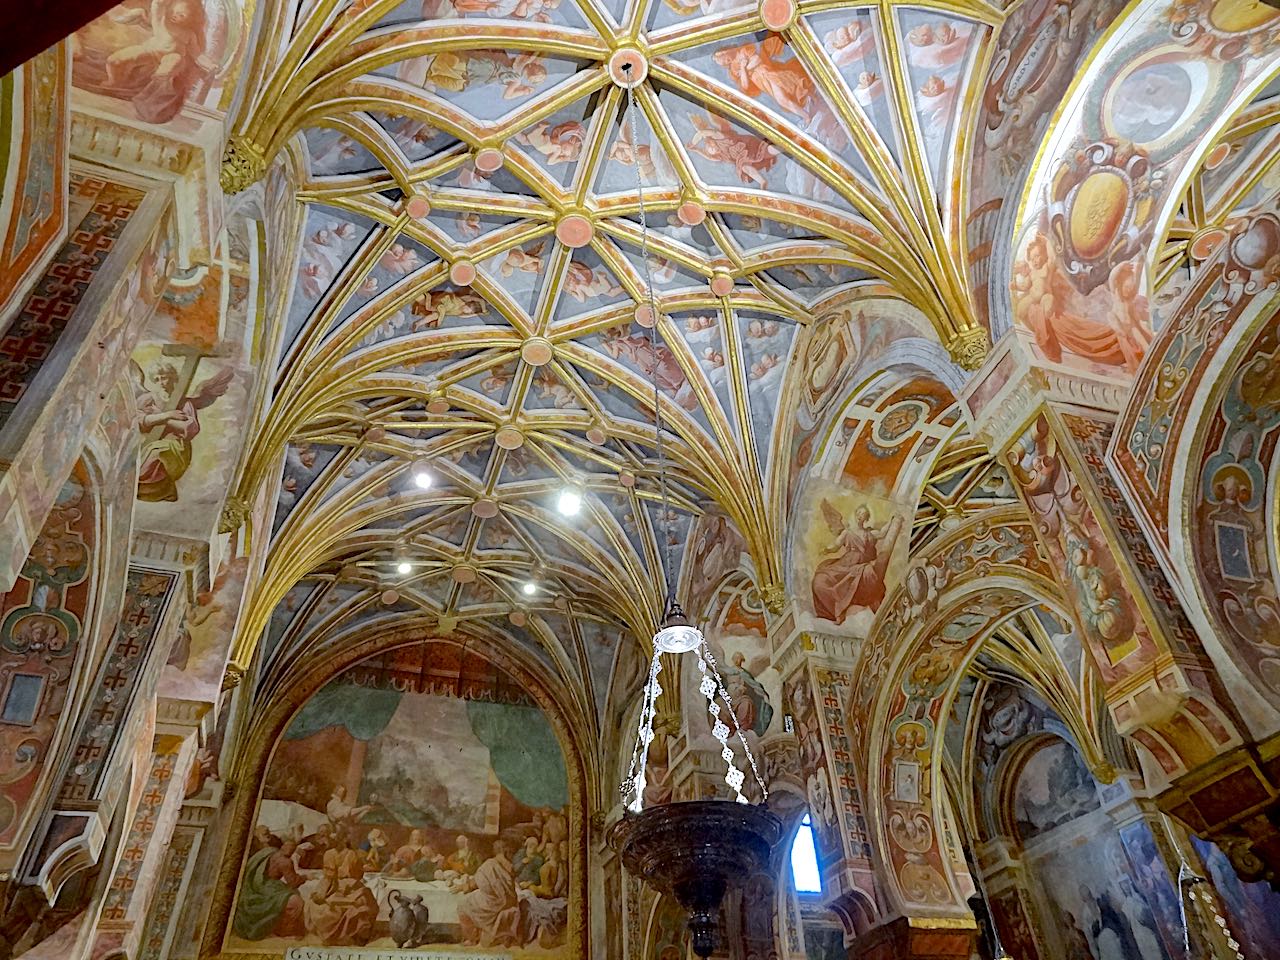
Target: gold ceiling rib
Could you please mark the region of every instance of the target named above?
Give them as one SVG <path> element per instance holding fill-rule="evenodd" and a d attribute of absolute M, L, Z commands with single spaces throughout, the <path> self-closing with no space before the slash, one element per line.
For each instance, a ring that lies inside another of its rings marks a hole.
<path fill-rule="evenodd" d="M 278 62 L 259 62 L 264 81 L 230 145 L 223 176 L 229 190 L 247 186 L 284 150 L 295 161 L 295 196 L 304 207 L 297 247 L 318 276 L 304 322 L 286 345 L 265 425 L 253 439 L 239 493 L 271 483 L 298 444 L 344 450 L 286 511 L 235 655 L 244 665 L 275 608 L 294 584 L 358 553 L 364 564 L 387 563 L 387 549 L 418 551 L 433 572 L 469 562 L 502 593 L 517 574 L 511 556 L 480 547 L 486 524 L 507 524 L 532 570 L 542 537 L 552 537 L 578 561 L 555 576 L 578 585 L 613 616 L 645 636 L 661 608 L 658 546 L 648 511 L 655 508 L 651 378 L 662 381 L 660 403 L 677 485 L 672 504 L 684 518 L 722 512 L 742 535 L 760 590 L 772 594 L 781 580 L 787 463 L 805 330 L 834 289 L 876 297 L 892 291 L 921 314 L 956 361 L 975 367 L 986 351 L 954 230 L 963 221 L 950 183 L 963 181 L 977 99 L 966 78 L 989 59 L 1000 8 L 970 1 L 925 4 L 800 2 L 796 22 L 780 35 L 806 107 L 707 67 L 720 53 L 755 43 L 762 23 L 753 5 L 700 18 L 664 22 L 659 0 L 633 2 L 620 28 L 595 0 L 564 0 L 549 23 L 486 18 L 380 24 L 403 0 L 350 5 L 323 0 L 297 24 L 271 23 Z M 906 59 L 899 6 L 966 19 L 969 43 L 954 106 L 954 158 L 932 173 Z M 812 18 L 845 10 L 875 26 L 889 128 L 855 95 Z M 635 167 L 645 183 L 649 259 L 658 275 L 662 352 L 654 356 L 630 323 L 646 297 Z M 624 45 L 645 57 L 648 76 L 634 91 L 646 138 L 632 145 L 624 115 L 627 99 L 610 77 L 606 60 Z M 459 538 L 445 545 L 403 521 L 403 542 L 374 530 L 433 504 L 448 507 Z M 567 481 L 588 491 L 582 522 L 604 531 L 606 548 L 552 512 L 550 498 Z M 439 464 L 439 489 L 404 492 L 405 461 L 425 456 Z M 581 249 L 561 242 L 561 222 L 572 213 L 591 225 Z M 447 83 L 429 90 L 408 79 L 440 61 Z M 522 480 L 507 469 L 520 458 L 538 464 L 538 480 Z M 625 535 L 613 501 L 628 505 L 638 540 Z M 518 458 L 495 442 L 502 427 L 517 431 Z M 480 173 L 475 157 L 498 150 L 501 169 Z M 468 512 L 477 498 L 496 503 L 494 519 Z M 460 289 L 450 279 L 458 262 L 475 275 Z M 450 617 L 461 588 L 454 588 L 436 615 Z M 547 358 L 530 364 L 524 351 L 532 339 Z M 332 160 L 332 143 L 351 144 Z"/>

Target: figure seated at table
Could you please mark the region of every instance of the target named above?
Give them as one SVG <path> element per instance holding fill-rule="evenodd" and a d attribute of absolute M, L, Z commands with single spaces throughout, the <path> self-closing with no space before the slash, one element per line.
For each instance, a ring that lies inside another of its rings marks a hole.
<path fill-rule="evenodd" d="M 375 920 L 378 914 L 378 903 L 364 881 L 366 859 L 362 852 L 353 847 L 345 830 L 336 830 L 337 844 L 323 855 L 323 877 L 315 882 L 304 902 L 306 925 L 309 932 L 319 937 L 325 945 L 365 945 L 373 938 Z"/>
<path fill-rule="evenodd" d="M 430 881 L 436 879 L 437 872 L 443 869 L 445 858 L 435 850 L 432 844 L 426 841 L 422 829 L 413 829 L 410 833 L 408 842 L 396 850 L 386 870 L 389 876 L 400 878 L 410 878 L 421 881 Z"/>

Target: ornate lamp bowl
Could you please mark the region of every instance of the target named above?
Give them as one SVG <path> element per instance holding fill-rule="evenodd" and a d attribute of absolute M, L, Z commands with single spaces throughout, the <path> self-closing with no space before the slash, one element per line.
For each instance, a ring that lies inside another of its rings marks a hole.
<path fill-rule="evenodd" d="M 619 853 L 626 869 L 660 892 L 672 895 L 689 914 L 688 926 L 692 934 L 694 953 L 706 959 L 714 949 L 719 908 L 728 888 L 741 886 L 753 874 L 767 868 L 774 848 L 781 841 L 782 827 L 780 820 L 765 807 L 726 800 L 704 800 L 659 804 L 636 814 L 627 814 L 610 830 L 609 844 Z"/>

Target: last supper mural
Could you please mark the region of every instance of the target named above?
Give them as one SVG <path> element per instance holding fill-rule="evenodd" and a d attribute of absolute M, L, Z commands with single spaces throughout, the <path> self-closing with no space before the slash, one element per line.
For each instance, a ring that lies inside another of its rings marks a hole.
<path fill-rule="evenodd" d="M 569 788 L 564 755 L 547 716 L 526 691 L 497 668 L 463 668 L 455 678 L 411 682 L 384 657 L 353 666 L 320 689 L 292 718 L 272 755 L 248 845 L 227 944 L 228 950 L 275 952 L 299 945 L 415 949 L 448 945 L 449 955 L 557 958 L 573 955 L 566 941 L 570 912 Z"/>

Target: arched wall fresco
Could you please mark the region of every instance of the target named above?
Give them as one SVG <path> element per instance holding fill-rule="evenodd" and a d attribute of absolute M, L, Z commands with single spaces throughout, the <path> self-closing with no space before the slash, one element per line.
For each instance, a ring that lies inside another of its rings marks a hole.
<path fill-rule="evenodd" d="M 1183 185 L 1212 145 L 1215 132 L 1266 83 L 1279 62 L 1280 14 L 1262 4 L 1241 5 L 1219 0 L 1145 0 L 1106 38 L 1096 60 L 1100 65 L 1074 91 L 1043 143 L 1038 164 L 1024 191 L 1014 241 L 1014 263 L 1009 283 L 1014 324 L 1025 332 L 1041 360 L 1110 375 L 1136 372 L 1152 340 L 1148 267 Z"/>
<path fill-rule="evenodd" d="M 12 589 L 0 599 L 0 754 L 9 759 L 0 775 L 0 849 L 22 851 L 32 816 L 40 810 L 38 799 L 53 771 L 48 768 L 48 759 L 58 753 L 60 736 L 75 715 L 67 706 L 92 655 L 96 625 L 89 622 L 95 600 L 98 571 L 95 562 L 101 538 L 99 492 L 83 459 L 63 484 Z"/>
<path fill-rule="evenodd" d="M 1023 877 L 1041 922 L 1039 926 L 1047 956 L 1080 957 L 1082 949 L 1100 960 L 1163 960 L 1181 955 L 1182 932 L 1175 888 L 1146 821 L 1139 819 L 1120 827 L 1103 809 L 1129 792 L 1123 781 L 1104 786 L 1093 779 L 1073 742 L 1053 736 L 1040 736 L 1011 748 L 1015 753 L 995 784 L 996 802 L 1005 820 L 1004 830 L 1023 866 Z M 1020 943 L 1010 943 L 1015 950 L 1025 947 Z"/>
<path fill-rule="evenodd" d="M 876 857 L 884 870 L 885 894 L 891 910 L 927 915 L 970 915 L 943 840 L 945 818 L 941 779 L 941 746 L 949 707 L 964 667 L 996 625 L 1020 611 L 1045 602 L 1061 609 L 1063 603 L 1048 565 L 1040 558 L 1033 531 L 1013 510 L 971 522 L 939 539 L 928 554 L 910 566 L 903 583 L 886 603 L 857 661 L 848 711 L 867 808 L 883 812 L 872 828 Z"/>
<path fill-rule="evenodd" d="M 1280 372 L 1280 315 L 1277 311 L 1235 355 L 1219 381 L 1216 400 L 1204 421 L 1198 452 L 1189 465 L 1196 472 L 1187 492 L 1186 535 L 1198 581 L 1198 591 L 1220 638 L 1258 691 L 1280 706 L 1280 660 L 1273 652 L 1280 639 L 1280 571 L 1277 567 L 1277 524 L 1280 519 Z M 1272 220 L 1280 243 L 1280 221 Z"/>
<path fill-rule="evenodd" d="M 234 904 L 224 894 L 225 952 L 259 955 L 298 944 L 506 951 L 517 957 L 587 957 L 585 780 L 579 745 L 563 720 L 563 710 L 520 661 L 479 639 L 410 639 L 416 632 L 401 630 L 365 643 L 281 692 L 251 729 L 247 762 L 261 772 L 262 793 L 241 802 L 222 877 L 237 889 Z M 420 895 L 431 916 L 406 941 L 404 903 L 417 908 Z M 279 850 L 288 848 L 301 866 L 291 872 Z M 353 839 L 346 850 L 335 838 L 341 834 Z"/>
<path fill-rule="evenodd" d="M 1260 212 L 1233 222 L 1219 247 L 1203 262 L 1176 302 L 1169 322 L 1161 329 L 1114 432 L 1108 459 L 1145 528 L 1153 547 L 1189 595 L 1197 594 L 1200 602 L 1186 605 L 1221 673 L 1257 734 L 1275 728 L 1280 696 L 1274 684 L 1258 673 L 1266 649 L 1255 644 L 1260 631 L 1279 630 L 1274 613 L 1274 555 L 1264 548 L 1267 453 L 1275 445 L 1266 408 L 1265 359 L 1275 335 L 1277 292 L 1280 287 L 1280 222 L 1273 212 Z M 1254 360 L 1260 364 L 1244 387 L 1245 368 Z"/>

